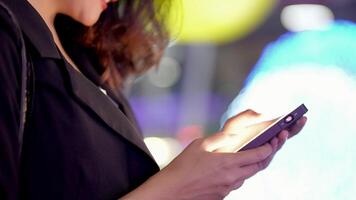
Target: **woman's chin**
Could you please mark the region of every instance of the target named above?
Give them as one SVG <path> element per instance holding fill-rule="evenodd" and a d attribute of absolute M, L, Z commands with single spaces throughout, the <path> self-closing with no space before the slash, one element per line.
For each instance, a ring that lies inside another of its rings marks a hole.
<path fill-rule="evenodd" d="M 95 17 L 84 17 L 80 19 L 76 20 L 78 21 L 85 26 L 89 27 L 94 25 L 99 19 L 99 16 Z"/>
<path fill-rule="evenodd" d="M 96 20 L 88 21 L 81 22 L 83 25 L 89 27 L 94 25 L 98 20 L 97 18 Z"/>

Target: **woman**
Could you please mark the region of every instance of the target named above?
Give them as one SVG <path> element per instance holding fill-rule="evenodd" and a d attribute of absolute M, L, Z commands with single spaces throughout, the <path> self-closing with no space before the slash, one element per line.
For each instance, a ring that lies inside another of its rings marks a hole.
<path fill-rule="evenodd" d="M 19 43 L 14 32 L 14 26 L 5 12 L 1 10 L 1 21 L 0 38 L 3 46 L 0 50 L 1 79 L 0 114 L 0 199 L 7 199 L 179 199 L 221 199 L 234 189 L 239 188 L 246 179 L 266 167 L 277 150 L 283 145 L 289 134 L 294 135 L 304 126 L 304 118 L 289 132 L 283 131 L 269 143 L 256 149 L 234 154 L 232 148 L 227 148 L 222 141 L 233 138 L 227 133 L 236 133 L 236 128 L 257 119 L 258 115 L 251 111 L 244 112 L 228 121 L 222 132 L 205 139 L 198 139 L 191 144 L 167 167 L 160 171 L 143 142 L 142 137 L 127 101 L 119 91 L 128 76 L 140 73 L 157 63 L 166 43 L 166 33 L 159 23 L 154 13 L 152 1 L 66 0 L 0 0 L 7 4 L 16 16 L 25 37 L 28 53 L 33 64 L 35 85 L 30 116 L 28 120 L 23 142 L 21 162 L 17 158 L 19 148 L 17 135 L 19 122 L 19 84 L 20 64 Z"/>

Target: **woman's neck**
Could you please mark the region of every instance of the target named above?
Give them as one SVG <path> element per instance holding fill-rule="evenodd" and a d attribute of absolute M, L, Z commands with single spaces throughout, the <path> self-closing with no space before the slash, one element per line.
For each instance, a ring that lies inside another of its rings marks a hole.
<path fill-rule="evenodd" d="M 41 16 L 48 27 L 53 37 L 55 43 L 62 54 L 65 58 L 75 69 L 79 71 L 78 67 L 75 64 L 66 52 L 63 47 L 59 38 L 56 30 L 54 24 L 55 18 L 58 13 L 60 13 L 61 9 L 61 5 L 58 3 L 61 1 L 47 0 L 27 0 Z"/>
<path fill-rule="evenodd" d="M 55 3 L 59 1 L 45 0 L 27 0 L 40 15 L 43 19 L 50 30 L 53 36 L 56 32 L 54 26 L 54 21 L 56 16 L 59 11 L 59 5 Z"/>

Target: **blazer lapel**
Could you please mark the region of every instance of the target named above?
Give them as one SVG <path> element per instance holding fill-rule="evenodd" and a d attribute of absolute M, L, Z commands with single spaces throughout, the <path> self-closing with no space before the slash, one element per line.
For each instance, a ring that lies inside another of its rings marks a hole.
<path fill-rule="evenodd" d="M 38 52 L 40 57 L 58 59 L 62 59 L 69 77 L 74 95 L 84 104 L 98 115 L 107 125 L 124 138 L 139 148 L 148 155 L 153 158 L 143 141 L 142 136 L 138 129 L 132 113 L 128 107 L 128 104 L 120 98 L 119 99 L 118 103 L 124 102 L 124 108 L 127 112 L 128 117 L 116 107 L 110 99 L 101 92 L 95 84 L 77 71 L 67 63 L 64 60 L 63 56 L 59 53 L 49 29 L 37 11 L 25 0 L 2 0 L 13 10 L 25 35 Z M 83 58 L 83 66 L 91 65 L 87 55 L 85 60 Z M 70 48 L 75 51 L 76 50 L 81 51 L 84 49 Z M 83 57 L 79 57 L 80 59 L 75 61 L 80 61 Z M 80 52 L 76 53 L 80 56 Z"/>
<path fill-rule="evenodd" d="M 141 132 L 142 132 L 137 121 L 136 122 L 136 118 L 130 104 L 124 95 L 119 91 L 115 91 L 106 85 L 103 85 L 103 87 L 107 92 L 110 97 L 116 102 L 120 102 L 121 103 L 125 114 L 130 121 L 138 128 L 140 133 L 139 135 L 143 138 Z"/>
<path fill-rule="evenodd" d="M 76 97 L 84 104 L 93 111 L 111 128 L 117 133 L 127 140 L 133 144 L 138 147 L 153 159 L 153 157 L 149 151 L 147 147 L 143 141 L 142 136 L 136 125 L 134 121 L 129 120 L 123 112 L 106 96 L 99 89 L 93 82 L 88 79 L 82 74 L 69 65 L 68 63 L 64 62 L 69 75 L 70 80 L 73 92 Z"/>

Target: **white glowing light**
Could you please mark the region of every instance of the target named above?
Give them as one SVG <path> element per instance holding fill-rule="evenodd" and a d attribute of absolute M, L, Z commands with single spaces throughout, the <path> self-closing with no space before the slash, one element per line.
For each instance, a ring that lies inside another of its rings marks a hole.
<path fill-rule="evenodd" d="M 245 199 L 254 200 L 267 199 L 276 200 L 310 200 L 321 199 L 325 200 L 344 199 L 350 200 L 355 198 L 353 194 L 356 187 L 356 176 L 354 172 L 356 165 L 355 157 L 356 148 L 354 141 L 356 130 L 355 116 L 356 108 L 356 77 L 338 66 L 329 66 L 313 63 L 297 64 L 284 71 L 285 67 L 281 66 L 279 71 L 254 79 L 230 108 L 229 117 L 248 107 L 263 113 L 281 113 L 303 102 L 309 107 L 307 125 L 299 135 L 289 140 L 270 165 L 268 169 L 250 179 L 239 189 L 231 193 L 225 200 Z"/>
<path fill-rule="evenodd" d="M 318 30 L 323 29 L 334 21 L 334 15 L 331 10 L 327 7 L 322 5 L 314 4 L 300 4 L 296 5 L 291 5 L 286 7 L 282 10 L 281 17 L 281 23 L 286 29 L 290 31 L 297 32 L 309 30 Z"/>
<path fill-rule="evenodd" d="M 169 57 L 163 57 L 161 61 L 160 65 L 158 69 L 153 69 L 153 70 L 149 72 L 148 77 L 151 83 L 157 87 L 164 88 L 172 87 L 173 85 L 177 83 L 177 82 L 181 76 L 181 67 L 179 63 L 174 59 Z"/>
<path fill-rule="evenodd" d="M 170 138 L 149 137 L 148 137 L 144 139 L 144 141 L 148 148 L 158 165 L 162 168 L 168 164 L 181 150 L 181 148 L 179 144 L 175 139 L 171 138 Z"/>

